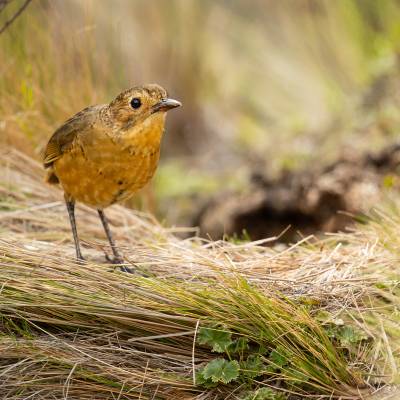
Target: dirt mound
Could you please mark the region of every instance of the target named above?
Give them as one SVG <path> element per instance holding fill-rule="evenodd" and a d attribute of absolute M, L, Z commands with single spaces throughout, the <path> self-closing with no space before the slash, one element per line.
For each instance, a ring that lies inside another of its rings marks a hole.
<path fill-rule="evenodd" d="M 202 235 L 217 239 L 225 235 L 241 235 L 245 230 L 253 240 L 278 235 L 282 241 L 293 241 L 299 238 L 299 232 L 304 235 L 319 232 L 335 232 L 352 223 L 352 216 L 365 212 L 380 201 L 382 188 L 393 185 L 395 180 L 393 176 L 400 162 L 400 143 L 386 148 L 378 154 L 370 154 L 344 157 L 324 168 L 291 172 L 284 172 L 275 180 L 261 174 L 253 174 L 250 190 L 246 194 L 224 193 L 210 200 L 195 219 L 194 224 L 199 226 Z"/>

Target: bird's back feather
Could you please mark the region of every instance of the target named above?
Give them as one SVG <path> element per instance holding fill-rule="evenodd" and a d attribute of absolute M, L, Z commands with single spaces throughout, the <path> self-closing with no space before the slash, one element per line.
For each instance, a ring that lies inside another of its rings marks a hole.
<path fill-rule="evenodd" d="M 51 137 L 45 149 L 43 161 L 45 168 L 51 167 L 55 161 L 71 148 L 77 136 L 84 134 L 87 130 L 91 128 L 99 117 L 99 111 L 106 106 L 104 105 L 96 105 L 84 109 L 66 121 L 62 126 L 57 129 Z M 47 180 L 52 183 L 50 175 Z"/>

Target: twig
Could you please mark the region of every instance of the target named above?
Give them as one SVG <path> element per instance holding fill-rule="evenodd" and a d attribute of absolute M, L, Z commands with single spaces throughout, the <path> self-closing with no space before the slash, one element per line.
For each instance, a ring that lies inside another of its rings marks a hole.
<path fill-rule="evenodd" d="M 25 2 L 13 16 L 7 21 L 5 23 L 1 29 L 0 30 L 0 34 L 1 34 L 18 18 L 26 8 L 32 0 L 26 0 Z"/>
<path fill-rule="evenodd" d="M 195 349 L 197 333 L 200 321 L 201 320 L 197 320 L 197 321 L 194 334 L 192 350 L 192 363 L 193 381 L 193 385 L 196 385 L 196 381 L 195 362 Z"/>

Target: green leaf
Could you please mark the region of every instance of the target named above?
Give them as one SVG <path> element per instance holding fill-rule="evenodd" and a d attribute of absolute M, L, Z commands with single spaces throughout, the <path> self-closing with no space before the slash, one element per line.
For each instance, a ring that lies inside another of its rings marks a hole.
<path fill-rule="evenodd" d="M 351 326 L 344 326 L 339 329 L 339 331 L 338 338 L 342 346 L 347 347 L 368 339 L 368 335 L 367 335 L 361 330 Z"/>
<path fill-rule="evenodd" d="M 220 328 L 211 328 L 203 327 L 199 329 L 197 339 L 200 344 L 207 345 L 211 347 L 212 351 L 221 353 L 226 351 L 227 347 L 232 344 L 231 333 Z"/>
<path fill-rule="evenodd" d="M 260 356 L 256 355 L 251 355 L 247 357 L 247 360 L 240 363 L 241 374 L 245 377 L 248 378 L 254 378 L 262 374 L 265 367 Z"/>
<path fill-rule="evenodd" d="M 203 376 L 206 380 L 211 379 L 212 382 L 221 382 L 226 384 L 236 379 L 239 375 L 239 363 L 236 361 L 228 361 L 222 358 L 218 358 L 208 363 L 204 368 L 202 372 Z"/>
<path fill-rule="evenodd" d="M 288 364 L 289 360 L 289 357 L 287 353 L 283 347 L 279 346 L 271 352 L 268 358 L 271 363 L 269 366 L 268 370 L 273 371 L 279 370 L 283 367 Z"/>
<path fill-rule="evenodd" d="M 206 388 L 212 388 L 217 386 L 218 384 L 218 382 L 214 382 L 210 379 L 206 379 L 203 374 L 204 368 L 203 368 L 196 373 L 196 377 L 195 380 L 196 385 L 205 387 Z"/>
<path fill-rule="evenodd" d="M 342 347 L 350 347 L 355 345 L 361 342 L 369 339 L 369 336 L 363 331 L 359 328 L 347 325 L 342 326 L 338 326 L 330 324 L 325 328 L 327 335 L 331 338 L 336 339 Z"/>

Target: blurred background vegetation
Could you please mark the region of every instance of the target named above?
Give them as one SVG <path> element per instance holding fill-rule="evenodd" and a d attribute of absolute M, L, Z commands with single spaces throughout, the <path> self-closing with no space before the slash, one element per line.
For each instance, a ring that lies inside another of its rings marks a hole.
<path fill-rule="evenodd" d="M 136 204 L 173 224 L 186 223 L 213 193 L 229 188 L 238 191 L 247 191 L 249 178 L 255 171 L 272 176 L 281 171 L 312 168 L 316 165 L 325 165 L 344 153 L 377 150 L 396 140 L 400 118 L 400 78 L 399 74 L 400 34 L 400 2 L 395 0 L 151 0 L 33 0 L 24 13 L 0 37 L 0 145 L 10 144 L 39 159 L 42 149 L 50 135 L 64 120 L 88 105 L 108 102 L 124 88 L 147 82 L 156 82 L 166 87 L 171 96 L 182 101 L 184 107 L 169 115 L 159 171 L 153 181 L 136 199 Z M 23 2 L 14 0 L 0 13 L 0 23 L 5 22 Z"/>

